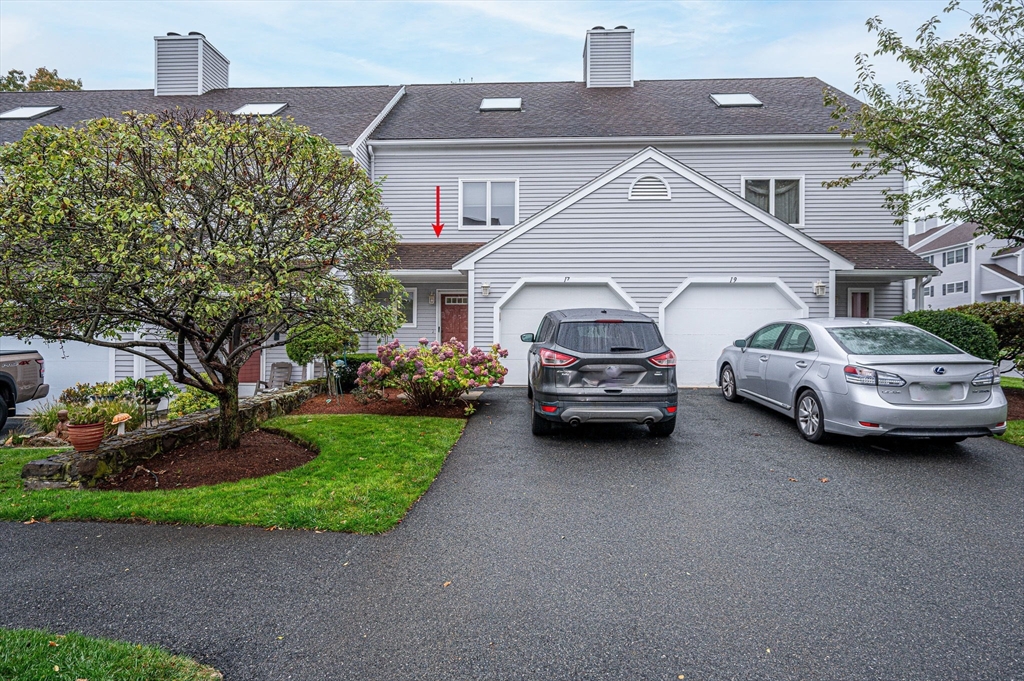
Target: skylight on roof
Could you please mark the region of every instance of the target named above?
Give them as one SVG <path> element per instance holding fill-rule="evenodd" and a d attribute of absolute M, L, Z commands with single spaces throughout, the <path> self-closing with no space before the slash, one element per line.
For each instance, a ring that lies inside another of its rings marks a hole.
<path fill-rule="evenodd" d="M 522 110 L 522 98 L 483 98 L 480 105 L 480 111 L 518 111 Z"/>
<path fill-rule="evenodd" d="M 289 105 L 285 103 L 249 103 L 232 112 L 234 115 L 256 115 L 269 116 L 276 115 Z"/>
<path fill-rule="evenodd" d="M 733 107 L 759 107 L 763 105 L 761 101 L 749 93 L 731 93 L 727 94 L 711 94 L 710 97 L 717 106 L 722 108 Z"/>
<path fill-rule="evenodd" d="M 0 113 L 0 119 L 12 119 L 29 120 L 38 118 L 62 108 L 59 106 L 23 106 Z"/>

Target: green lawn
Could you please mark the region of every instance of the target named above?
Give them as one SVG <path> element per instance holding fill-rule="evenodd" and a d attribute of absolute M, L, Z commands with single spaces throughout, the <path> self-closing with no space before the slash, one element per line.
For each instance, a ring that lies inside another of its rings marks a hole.
<path fill-rule="evenodd" d="M 223 678 L 219 672 L 184 657 L 174 656 L 158 648 L 83 636 L 75 633 L 60 635 L 38 630 L 0 630 L 0 679 L 7 681 L 39 681 L 45 679 L 63 681 L 116 679 L 120 681 L 210 681 Z"/>
<path fill-rule="evenodd" d="M 1019 446 L 1024 446 L 1024 421 L 1008 421 L 1006 433 L 997 438 Z M 1000 380 L 1001 386 L 1005 388 L 1013 388 L 1024 389 L 1024 379 L 1014 377 L 1002 376 Z"/>
<path fill-rule="evenodd" d="M 1005 376 L 1000 377 L 1000 383 L 1002 387 L 1024 389 L 1024 379 L 1020 378 Z"/>
<path fill-rule="evenodd" d="M 249 525 L 265 527 L 320 529 L 371 534 L 385 532 L 399 522 L 436 477 L 447 455 L 460 436 L 465 422 L 459 419 L 357 415 L 295 415 L 276 418 L 264 426 L 285 431 L 320 448 L 319 456 L 304 466 L 279 474 L 199 488 L 140 492 L 57 490 L 24 491 L 19 474 L 23 463 L 50 454 L 36 449 L 0 449 L 0 520 L 61 519 L 104 520 L 142 519 L 159 522 L 201 525 Z"/>

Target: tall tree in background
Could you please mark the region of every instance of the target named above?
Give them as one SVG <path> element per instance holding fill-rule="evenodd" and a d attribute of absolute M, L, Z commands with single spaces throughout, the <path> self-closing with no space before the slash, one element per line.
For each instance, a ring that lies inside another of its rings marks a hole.
<path fill-rule="evenodd" d="M 75 128 L 33 126 L 19 142 L 0 146 L 0 335 L 76 341 L 128 351 L 168 371 L 177 381 L 215 395 L 220 403 L 220 447 L 237 448 L 241 434 L 238 407 L 238 371 L 257 349 L 285 345 L 284 331 L 294 339 L 324 326 L 389 334 L 398 326 L 400 286 L 388 273 L 387 261 L 397 240 L 377 184 L 330 142 L 287 120 L 178 110 L 157 115 L 127 114 L 121 119 L 96 119 Z"/>
<path fill-rule="evenodd" d="M 931 202 L 946 221 L 977 222 L 981 232 L 1024 243 L 1024 0 L 984 0 L 981 11 L 970 16 L 971 31 L 945 41 L 937 35 L 941 20 L 935 16 L 921 27 L 911 45 L 875 17 L 866 22 L 869 30 L 878 34 L 876 56 L 890 56 L 907 65 L 921 82 L 900 82 L 893 95 L 877 82 L 874 68 L 866 54 L 857 55 L 858 79 L 855 91 L 867 104 L 852 111 L 835 92 L 826 90 L 825 99 L 843 135 L 862 145 L 854 148 L 856 174 L 832 181 L 826 186 L 843 186 L 893 172 L 903 173 L 914 185 L 908 193 L 888 192 L 884 202 L 900 221 L 910 216 L 916 206 Z M 962 10 L 955 0 L 944 9 L 946 14 Z"/>
<path fill-rule="evenodd" d="M 40 66 L 30 78 L 22 71 L 13 69 L 9 70 L 6 76 L 0 77 L 0 91 L 49 91 L 82 90 L 82 80 L 60 78 L 56 69 L 50 70 Z"/>

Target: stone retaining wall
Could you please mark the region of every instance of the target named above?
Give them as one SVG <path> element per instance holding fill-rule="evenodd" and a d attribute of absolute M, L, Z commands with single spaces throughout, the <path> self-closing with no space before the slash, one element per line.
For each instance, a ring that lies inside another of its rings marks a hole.
<path fill-rule="evenodd" d="M 96 451 L 81 453 L 71 451 L 27 463 L 21 471 L 25 489 L 66 488 L 86 488 L 94 486 L 102 478 L 137 465 L 160 453 L 195 442 L 218 438 L 219 408 L 187 415 L 175 420 L 149 428 L 142 428 L 121 436 L 106 438 Z M 323 381 L 312 381 L 273 391 L 262 392 L 253 397 L 241 399 L 239 405 L 243 432 L 255 430 L 266 420 L 289 413 L 308 399 L 322 393 L 326 387 Z"/>

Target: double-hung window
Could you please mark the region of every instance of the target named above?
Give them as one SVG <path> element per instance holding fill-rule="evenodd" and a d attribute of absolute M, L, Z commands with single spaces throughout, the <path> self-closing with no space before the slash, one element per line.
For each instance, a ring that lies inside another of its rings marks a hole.
<path fill-rule="evenodd" d="M 417 289 L 414 287 L 402 289 L 400 294 L 401 298 L 397 301 L 397 307 L 400 313 L 401 328 L 417 326 L 416 312 L 417 302 Z M 388 307 L 393 304 L 394 299 L 385 293 L 377 295 L 377 302 Z"/>
<path fill-rule="evenodd" d="M 969 286 L 967 281 L 961 281 L 952 283 L 944 284 L 942 286 L 942 295 L 945 295 L 959 293 L 969 293 Z"/>
<path fill-rule="evenodd" d="M 493 180 L 461 180 L 460 185 L 460 228 L 467 229 L 479 228 L 484 229 L 507 229 L 518 222 L 518 180 L 512 179 Z"/>
<path fill-rule="evenodd" d="M 802 224 L 803 182 L 801 178 L 743 178 L 743 197 L 748 201 L 762 210 L 771 214 L 788 224 L 798 226 Z"/>
<path fill-rule="evenodd" d="M 951 264 L 968 262 L 968 248 L 966 247 L 943 252 L 943 268 Z"/>

